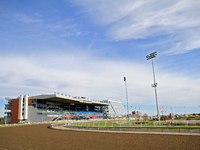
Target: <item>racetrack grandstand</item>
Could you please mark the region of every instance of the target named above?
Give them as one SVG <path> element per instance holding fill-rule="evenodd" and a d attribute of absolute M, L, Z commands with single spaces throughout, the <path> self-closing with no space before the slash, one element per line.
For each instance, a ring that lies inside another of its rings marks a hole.
<path fill-rule="evenodd" d="M 102 106 L 104 110 L 108 111 L 107 112 L 107 115 L 110 117 L 120 117 L 124 116 L 126 112 L 125 111 L 123 107 L 121 102 L 110 100 L 104 100 L 100 102 L 107 103 L 110 105 Z"/>
<path fill-rule="evenodd" d="M 53 93 L 55 94 L 45 94 L 32 96 L 28 95 L 20 95 L 19 97 L 15 98 L 7 98 L 5 99 L 9 102 L 5 106 L 6 113 L 5 120 L 7 120 L 7 123 L 31 123 L 38 122 L 51 121 L 65 119 L 78 119 L 101 118 L 105 118 L 109 117 L 113 110 L 114 108 L 114 112 L 119 112 L 118 108 L 123 109 L 122 104 L 120 108 L 117 104 L 116 107 L 107 100 L 101 101 L 94 100 L 90 100 L 85 97 L 72 97 L 69 95 L 65 95 L 57 93 Z M 115 113 L 115 115 L 122 115 L 120 110 L 120 114 Z"/>

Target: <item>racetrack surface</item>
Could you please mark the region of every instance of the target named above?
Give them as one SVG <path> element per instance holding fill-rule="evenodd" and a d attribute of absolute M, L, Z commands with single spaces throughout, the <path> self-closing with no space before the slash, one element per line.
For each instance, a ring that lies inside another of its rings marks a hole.
<path fill-rule="evenodd" d="M 190 136 L 168 135 L 159 135 L 137 134 L 115 133 L 106 133 L 84 132 L 77 131 L 57 130 L 51 129 L 50 125 L 45 124 L 41 125 L 29 125 L 8 127 L 4 127 L 0 128 L 0 149 L 53 149 L 80 149 L 82 150 L 87 149 L 94 150 L 103 149 L 107 150 L 112 149 L 112 150 L 117 149 L 177 149 L 196 149 L 194 150 L 200 149 L 200 136 Z"/>

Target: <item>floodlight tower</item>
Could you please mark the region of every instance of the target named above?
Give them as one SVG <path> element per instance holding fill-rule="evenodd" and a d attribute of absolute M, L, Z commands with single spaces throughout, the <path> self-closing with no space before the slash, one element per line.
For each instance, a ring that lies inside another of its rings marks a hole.
<path fill-rule="evenodd" d="M 184 112 L 186 116 L 186 110 L 184 105 Z"/>
<path fill-rule="evenodd" d="M 129 115 L 129 109 L 128 100 L 127 87 L 126 77 L 124 77 L 125 85 L 126 90 L 126 94 L 127 106 L 127 110 L 128 122 L 130 122 Z"/>
<path fill-rule="evenodd" d="M 153 71 L 154 83 L 152 85 L 153 88 L 154 86 L 155 90 L 156 103 L 157 107 L 157 115 L 159 123 L 160 126 L 160 115 L 158 106 L 157 93 L 157 88 L 156 90 L 157 84 L 155 78 L 154 64 L 153 59 L 154 58 L 156 57 L 157 53 L 158 52 L 155 52 L 151 53 L 152 54 L 146 56 L 147 60 L 152 59 L 152 67 Z"/>

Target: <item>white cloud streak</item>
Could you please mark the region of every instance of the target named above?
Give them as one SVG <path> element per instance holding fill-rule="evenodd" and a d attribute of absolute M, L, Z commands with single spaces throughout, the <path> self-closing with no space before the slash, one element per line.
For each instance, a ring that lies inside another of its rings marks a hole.
<path fill-rule="evenodd" d="M 188 52 L 192 50 L 200 48 L 199 42 L 200 36 L 196 34 L 191 34 L 191 32 L 195 33 L 200 33 L 200 21 L 199 17 L 200 11 L 200 1 L 193 0 L 187 1 L 172 1 L 160 1 L 156 0 L 142 1 L 122 0 L 114 1 L 116 0 L 106 1 L 101 0 L 97 1 L 84 1 L 76 3 L 89 11 L 88 12 L 94 20 L 96 24 L 103 25 L 109 25 L 108 36 L 112 39 L 117 41 L 121 40 L 140 39 L 146 39 L 157 36 L 173 35 L 175 36 L 174 40 L 173 47 L 165 52 L 165 54 L 179 54 Z M 167 40 L 164 37 L 163 40 Z"/>

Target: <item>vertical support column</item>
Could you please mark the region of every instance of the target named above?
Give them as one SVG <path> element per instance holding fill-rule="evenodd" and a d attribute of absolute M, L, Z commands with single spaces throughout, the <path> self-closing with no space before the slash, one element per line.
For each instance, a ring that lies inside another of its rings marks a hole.
<path fill-rule="evenodd" d="M 28 119 L 28 95 L 25 95 L 24 102 L 24 119 Z"/>
<path fill-rule="evenodd" d="M 20 102 L 19 115 L 19 120 L 23 120 L 22 112 L 23 104 L 23 95 L 20 95 Z"/>

